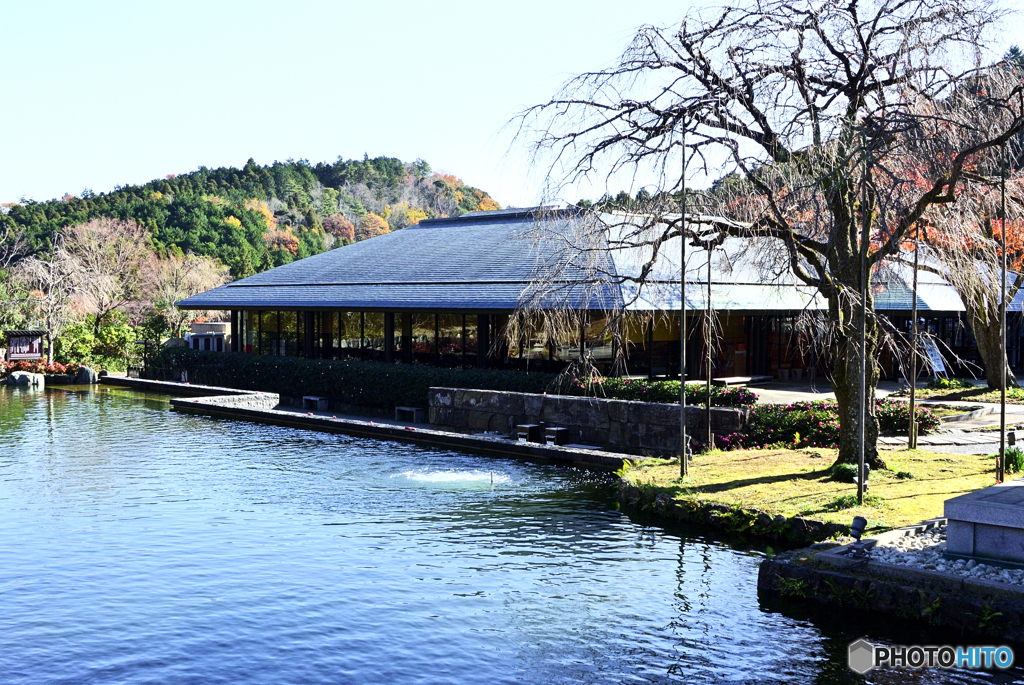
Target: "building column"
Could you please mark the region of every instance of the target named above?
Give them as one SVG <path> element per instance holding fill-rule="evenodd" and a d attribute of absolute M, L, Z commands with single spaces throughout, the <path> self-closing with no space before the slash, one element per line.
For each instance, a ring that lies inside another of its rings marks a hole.
<path fill-rule="evenodd" d="M 239 330 L 240 332 L 239 320 L 241 317 L 241 310 L 231 310 L 231 318 L 230 333 L 231 335 L 230 352 L 239 352 Z"/>
<path fill-rule="evenodd" d="M 315 312 L 308 311 L 300 313 L 304 317 L 303 334 L 303 357 L 310 359 L 316 357 Z"/>
<path fill-rule="evenodd" d="M 320 313 L 321 321 L 321 338 L 320 357 L 326 359 L 330 359 L 334 358 L 334 343 L 333 338 L 334 324 L 336 313 L 332 311 L 324 311 Z"/>
<path fill-rule="evenodd" d="M 395 358 L 394 339 L 395 324 L 394 313 L 387 311 L 384 315 L 384 344 L 385 362 L 393 362 Z"/>
<path fill-rule="evenodd" d="M 413 359 L 412 340 L 413 314 L 404 312 L 401 316 L 401 346 L 402 358 L 406 363 L 411 363 Z"/>
<path fill-rule="evenodd" d="M 490 348 L 490 319 L 489 315 L 483 314 L 477 314 L 477 336 L 478 340 L 477 357 L 477 366 L 480 368 L 487 368 L 488 364 L 488 355 Z"/>

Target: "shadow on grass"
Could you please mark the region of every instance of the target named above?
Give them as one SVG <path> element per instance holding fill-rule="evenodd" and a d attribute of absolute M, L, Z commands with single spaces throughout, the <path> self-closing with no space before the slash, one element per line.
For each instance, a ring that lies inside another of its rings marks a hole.
<path fill-rule="evenodd" d="M 718 483 L 702 485 L 692 489 L 696 492 L 711 494 L 756 485 L 760 485 L 799 480 L 807 481 L 827 479 L 832 475 L 828 468 L 814 471 L 798 473 L 789 473 L 752 478 L 740 479 Z"/>

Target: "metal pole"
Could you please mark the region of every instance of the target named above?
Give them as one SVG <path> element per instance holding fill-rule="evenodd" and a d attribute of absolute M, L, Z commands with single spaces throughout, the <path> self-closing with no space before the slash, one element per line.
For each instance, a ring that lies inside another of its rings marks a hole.
<path fill-rule="evenodd" d="M 867 390 L 866 376 L 867 372 L 866 357 L 866 328 L 867 264 L 870 218 L 868 208 L 868 174 L 870 166 L 869 150 L 867 146 L 867 137 L 864 133 L 865 158 L 864 175 L 862 182 L 862 206 L 863 222 L 860 249 L 860 308 L 859 345 L 860 349 L 859 368 L 859 404 L 858 475 L 857 494 L 858 504 L 863 504 L 864 495 L 866 438 L 865 431 L 867 400 L 866 396 Z"/>
<path fill-rule="evenodd" d="M 919 246 L 918 233 L 919 227 L 915 227 L 914 250 L 914 263 L 912 295 L 913 299 L 912 308 L 912 341 L 910 375 L 909 379 L 910 389 L 908 440 L 908 449 L 917 449 L 916 396 L 918 325 L 918 305 L 917 301 Z"/>
<path fill-rule="evenodd" d="M 1007 302 L 1006 281 L 1007 272 L 1005 202 L 1006 158 L 1004 146 L 1002 151 L 1000 189 L 1000 210 L 999 215 L 1001 230 L 1001 288 L 1000 311 L 1000 347 L 1001 351 L 1000 360 L 1001 369 L 1000 398 L 1000 444 L 996 478 L 1001 482 L 1004 478 L 1004 473 L 1006 433 L 1006 385 L 1007 379 L 1006 368 L 1007 364 L 1006 335 Z"/>
<path fill-rule="evenodd" d="M 680 476 L 685 478 L 688 474 L 687 434 L 686 431 L 686 398 L 685 394 L 686 372 L 686 237 L 685 233 L 686 223 L 686 161 L 685 130 L 684 126 L 682 137 L 682 166 L 680 231 L 681 253 L 680 278 L 680 423 Z"/>
<path fill-rule="evenodd" d="M 712 279 L 711 269 L 712 243 L 710 239 L 705 244 L 707 255 L 707 279 L 706 326 L 706 362 L 707 366 L 706 389 L 706 406 L 705 415 L 707 426 L 707 449 L 714 449 L 714 444 L 711 423 L 711 390 L 712 368 L 712 303 L 711 299 Z"/>

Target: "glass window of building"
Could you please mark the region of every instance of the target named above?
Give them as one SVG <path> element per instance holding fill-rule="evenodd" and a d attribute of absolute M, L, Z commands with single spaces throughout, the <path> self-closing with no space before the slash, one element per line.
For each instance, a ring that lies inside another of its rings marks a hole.
<path fill-rule="evenodd" d="M 438 319 L 438 358 L 441 363 L 455 365 L 461 364 L 463 349 L 462 341 L 463 323 L 463 316 L 456 314 L 439 314 Z"/>
<path fill-rule="evenodd" d="M 412 320 L 412 350 L 414 359 L 425 362 L 434 362 L 437 357 L 435 334 L 435 324 L 436 318 L 434 314 L 414 314 Z"/>
<path fill-rule="evenodd" d="M 279 354 L 286 356 L 298 356 L 299 350 L 298 340 L 299 332 L 299 325 L 297 312 L 291 311 L 282 311 L 280 314 L 280 327 Z"/>
<path fill-rule="evenodd" d="M 275 311 L 262 311 L 260 314 L 260 332 L 261 336 L 259 350 L 260 354 L 279 355 L 278 335 L 279 312 Z"/>
<path fill-rule="evenodd" d="M 362 346 L 361 342 L 362 314 L 359 312 L 339 312 L 337 316 L 338 324 L 336 337 L 338 350 L 340 350 L 342 355 L 357 355 Z"/>
<path fill-rule="evenodd" d="M 369 357 L 374 358 L 382 358 L 385 349 L 384 324 L 384 312 L 366 312 L 364 316 L 364 348 L 367 352 Z"/>

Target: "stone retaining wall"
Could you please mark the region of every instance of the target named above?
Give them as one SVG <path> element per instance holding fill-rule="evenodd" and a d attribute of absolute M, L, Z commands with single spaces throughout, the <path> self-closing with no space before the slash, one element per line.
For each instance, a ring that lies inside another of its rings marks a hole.
<path fill-rule="evenodd" d="M 888 617 L 957 630 L 967 637 L 1024 643 L 1024 593 L 1008 585 L 981 580 L 956 578 L 943 574 L 906 568 L 882 568 L 891 565 L 853 560 L 848 568 L 837 568 L 821 559 L 830 553 L 830 545 L 816 545 L 810 548 L 787 552 L 761 562 L 758 577 L 759 596 L 811 602 L 835 611 L 861 610 Z"/>
<path fill-rule="evenodd" d="M 571 442 L 605 447 L 629 454 L 644 455 L 678 455 L 679 443 L 679 405 L 552 395 L 543 395 L 498 391 L 445 388 L 431 388 L 428 392 L 429 422 L 434 425 L 469 431 L 488 431 L 511 435 L 518 424 L 540 424 L 569 428 Z M 744 430 L 749 419 L 749 410 L 733 408 L 711 408 L 711 422 L 713 434 L 722 435 Z M 706 435 L 706 415 L 704 407 L 687 407 L 687 427 L 697 436 Z"/>

